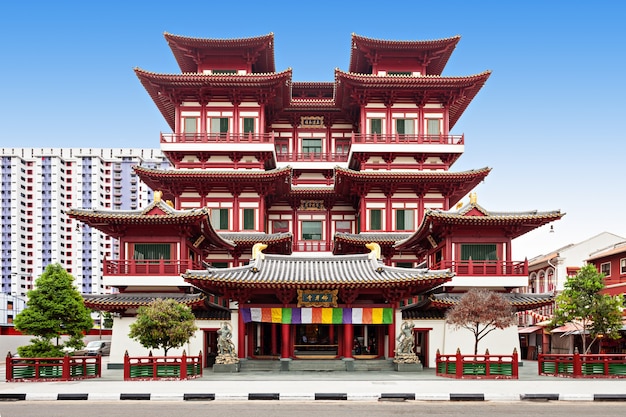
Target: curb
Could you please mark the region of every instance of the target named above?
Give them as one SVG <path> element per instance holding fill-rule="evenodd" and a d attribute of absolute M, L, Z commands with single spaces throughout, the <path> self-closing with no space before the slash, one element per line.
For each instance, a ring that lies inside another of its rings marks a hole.
<path fill-rule="evenodd" d="M 412 393 L 401 392 L 397 393 L 249 393 L 101 393 L 0 393 L 0 402 L 9 401 L 121 401 L 129 400 L 136 401 L 381 401 L 454 401 L 458 402 L 479 401 L 493 402 L 502 401 L 591 401 L 595 402 L 626 401 L 626 394 L 567 394 L 545 393 L 512 394 L 478 393 Z"/>

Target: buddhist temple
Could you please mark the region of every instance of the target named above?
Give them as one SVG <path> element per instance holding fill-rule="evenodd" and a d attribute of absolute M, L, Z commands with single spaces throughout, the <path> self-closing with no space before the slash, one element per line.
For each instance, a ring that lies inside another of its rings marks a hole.
<path fill-rule="evenodd" d="M 106 284 L 117 289 L 115 294 L 84 297 L 88 308 L 115 313 L 110 364 L 122 363 L 123 353 L 145 354 L 145 349 L 126 335 L 139 307 L 157 298 L 172 298 L 192 308 L 199 330 L 184 349 L 195 354 L 203 351 L 206 366 L 212 365 L 217 347 L 217 331 L 224 322 L 231 324 L 237 354 L 242 360 L 289 361 L 325 359 L 367 361 L 393 360 L 403 323 L 412 325 L 416 353 L 424 366 L 434 366 L 435 352 L 452 353 L 472 345 L 471 335 L 447 327 L 444 312 L 470 288 L 486 288 L 506 294 L 519 312 L 553 302 L 550 295 L 512 294 L 511 290 L 528 285 L 528 261 L 512 259 L 512 239 L 563 217 L 560 211 L 493 212 L 479 205 L 473 189 L 491 173 L 488 167 L 453 172 L 452 167 L 465 150 L 466 135 L 452 133 L 454 126 L 491 75 L 489 71 L 467 76 L 441 75 L 461 37 L 421 41 L 391 41 L 352 35 L 348 70 L 336 69 L 334 82 L 295 82 L 290 69 L 276 71 L 273 34 L 241 39 L 201 39 L 165 33 L 165 38 L 180 68 L 180 74 L 162 74 L 135 68 L 135 73 L 172 131 L 160 134 L 160 147 L 173 169 L 157 169 L 136 165 L 135 172 L 155 193 L 155 202 L 137 210 L 69 209 L 68 215 L 119 240 L 119 258 L 105 260 L 103 268 Z M 509 354 L 519 346 L 516 326 L 489 335 L 490 351 Z"/>

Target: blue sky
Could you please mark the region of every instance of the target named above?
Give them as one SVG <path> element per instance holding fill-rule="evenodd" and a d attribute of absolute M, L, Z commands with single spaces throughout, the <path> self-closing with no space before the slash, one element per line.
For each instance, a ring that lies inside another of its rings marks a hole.
<path fill-rule="evenodd" d="M 492 173 L 476 189 L 480 205 L 493 211 L 560 210 L 568 214 L 554 225 L 554 234 L 545 226 L 515 241 L 515 258 L 532 257 L 607 231 L 626 237 L 624 174 L 626 143 L 625 129 L 618 123 L 625 118 L 626 8 L 620 1 L 488 1 L 404 2 L 401 12 L 391 7 L 394 3 L 367 0 L 299 2 L 217 1 L 45 1 L 1 2 L 0 11 L 1 56 L 0 147 L 158 147 L 159 132 L 170 130 L 132 71 L 135 66 L 154 72 L 173 73 L 180 72 L 163 36 L 164 32 L 194 37 L 236 38 L 274 33 L 276 70 L 292 68 L 295 81 L 333 81 L 334 68 L 348 69 L 351 33 L 369 37 L 396 40 L 426 40 L 462 35 L 443 75 L 464 76 L 491 70 L 492 76 L 453 129 L 453 134 L 466 134 L 466 152 L 452 168 L 456 171 L 492 166 Z"/>

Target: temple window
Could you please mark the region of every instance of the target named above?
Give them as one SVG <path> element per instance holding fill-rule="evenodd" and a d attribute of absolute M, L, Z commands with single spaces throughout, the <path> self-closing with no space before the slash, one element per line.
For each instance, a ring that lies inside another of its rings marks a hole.
<path fill-rule="evenodd" d="M 285 220 L 276 220 L 272 222 L 272 228 L 274 233 L 284 233 L 289 232 L 289 222 Z"/>
<path fill-rule="evenodd" d="M 600 272 L 606 276 L 604 277 L 609 277 L 611 274 L 611 263 L 609 262 L 605 262 L 607 263 L 601 263 L 600 268 Z"/>
<path fill-rule="evenodd" d="M 302 139 L 302 153 L 307 154 L 314 153 L 318 154 L 322 152 L 322 140 L 320 139 Z"/>
<path fill-rule="evenodd" d="M 188 135 L 188 136 L 192 136 L 196 134 L 198 130 L 197 128 L 198 122 L 197 118 L 194 118 L 186 117 L 184 118 L 183 119 L 183 125 L 184 133 Z"/>
<path fill-rule="evenodd" d="M 461 260 L 471 260 L 475 261 L 490 260 L 497 260 L 496 244 L 461 244 Z"/>
<path fill-rule="evenodd" d="M 396 230 L 414 230 L 414 210 L 401 209 L 396 211 Z"/>
<path fill-rule="evenodd" d="M 303 221 L 301 225 L 302 233 L 302 240 L 322 240 L 322 221 Z"/>
<path fill-rule="evenodd" d="M 351 221 L 347 221 L 343 220 L 345 221 L 337 221 L 335 224 L 335 230 L 336 232 L 345 233 L 351 233 L 352 229 L 351 228 Z"/>
<path fill-rule="evenodd" d="M 171 245 L 167 243 L 135 243 L 133 250 L 133 259 L 138 260 L 148 259 L 152 260 L 159 259 L 170 259 L 170 253 Z"/>
<path fill-rule="evenodd" d="M 411 262 L 396 262 L 395 265 L 396 267 L 403 268 L 411 268 L 413 267 L 413 263 Z"/>
<path fill-rule="evenodd" d="M 396 119 L 396 133 L 399 134 L 405 134 L 410 135 L 415 133 L 415 119 Z"/>
<path fill-rule="evenodd" d="M 243 230 L 255 230 L 255 209 L 249 208 L 244 208 L 243 211 Z"/>
<path fill-rule="evenodd" d="M 342 141 L 344 140 L 336 142 L 335 147 L 335 152 L 338 154 L 343 155 L 347 155 L 349 152 L 350 147 L 350 143 L 347 141 Z"/>
<path fill-rule="evenodd" d="M 378 118 L 370 118 L 369 121 L 370 134 L 382 134 L 382 119 Z"/>
<path fill-rule="evenodd" d="M 243 133 L 255 133 L 255 118 L 249 117 L 244 117 L 242 121 L 243 123 Z"/>
<path fill-rule="evenodd" d="M 441 126 L 440 119 L 427 119 L 427 134 L 430 135 L 440 135 L 441 131 Z"/>
<path fill-rule="evenodd" d="M 411 76 L 413 73 L 410 71 L 388 71 L 387 74 L 389 76 Z"/>
<path fill-rule="evenodd" d="M 214 75 L 234 75 L 238 73 L 238 71 L 234 69 L 214 69 L 210 72 Z"/>
<path fill-rule="evenodd" d="M 282 140 L 278 141 L 278 139 L 275 144 L 275 148 L 277 156 L 278 155 L 287 155 L 289 151 L 288 150 L 288 143 L 286 140 Z"/>
<path fill-rule="evenodd" d="M 382 210 L 380 209 L 370 209 L 369 212 L 370 221 L 369 228 L 371 230 L 382 230 Z"/>
<path fill-rule="evenodd" d="M 223 117 L 220 117 L 216 118 L 210 118 L 209 121 L 210 126 L 209 127 L 209 131 L 212 133 L 227 133 L 229 130 L 229 122 L 228 118 Z"/>
<path fill-rule="evenodd" d="M 211 223 L 216 230 L 229 230 L 229 209 L 223 208 L 218 208 L 216 209 L 211 209 Z"/>

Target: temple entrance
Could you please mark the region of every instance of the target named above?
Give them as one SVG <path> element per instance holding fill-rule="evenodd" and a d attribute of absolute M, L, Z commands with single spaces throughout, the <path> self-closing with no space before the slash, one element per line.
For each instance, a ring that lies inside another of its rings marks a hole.
<path fill-rule="evenodd" d="M 251 330 L 253 337 L 251 345 L 254 347 L 253 356 L 258 359 L 276 359 L 279 357 L 281 349 L 282 331 L 281 326 L 275 323 L 251 323 L 249 329 Z"/>
<path fill-rule="evenodd" d="M 205 353 L 206 351 L 204 360 L 205 362 L 205 367 L 213 367 L 217 354 L 218 349 L 217 346 L 217 329 L 212 329 L 210 330 L 205 330 L 204 333 L 205 345 L 204 349 Z"/>
<path fill-rule="evenodd" d="M 373 359 L 381 356 L 384 351 L 384 347 L 381 343 L 384 339 L 385 326 L 379 325 L 354 325 L 354 337 L 352 353 L 358 359 Z"/>
<path fill-rule="evenodd" d="M 335 358 L 338 354 L 338 337 L 336 325 L 314 324 L 302 324 L 294 326 L 295 330 L 294 357 L 302 359 L 326 359 Z"/>

